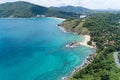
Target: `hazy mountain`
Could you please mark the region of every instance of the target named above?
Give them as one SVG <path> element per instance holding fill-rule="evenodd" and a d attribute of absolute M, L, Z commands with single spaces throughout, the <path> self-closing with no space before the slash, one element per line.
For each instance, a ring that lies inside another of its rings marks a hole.
<path fill-rule="evenodd" d="M 92 10 L 82 7 L 77 6 L 79 7 L 69 6 L 63 6 L 59 7 L 49 7 L 52 9 L 63 11 L 67 12 L 80 13 L 87 13 L 87 12 L 91 13 L 92 11 Z"/>

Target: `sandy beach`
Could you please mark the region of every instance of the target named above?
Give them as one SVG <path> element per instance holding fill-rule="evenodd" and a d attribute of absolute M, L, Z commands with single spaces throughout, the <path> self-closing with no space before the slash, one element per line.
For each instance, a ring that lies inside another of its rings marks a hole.
<path fill-rule="evenodd" d="M 63 27 L 59 26 L 59 27 L 63 32 L 67 32 Z"/>
<path fill-rule="evenodd" d="M 84 41 L 79 43 L 81 44 L 80 45 L 86 46 L 91 48 L 95 48 L 94 47 L 87 44 L 90 40 L 91 39 L 90 35 L 83 35 L 84 39 Z"/>
<path fill-rule="evenodd" d="M 87 44 L 91 39 L 90 35 L 82 35 L 84 39 L 83 41 L 78 43 L 80 45 L 85 46 L 90 48 L 94 48 L 95 47 Z M 59 27 L 63 32 L 67 32 L 64 28 L 64 27 L 59 26 Z M 79 45 L 72 45 L 71 48 L 77 47 Z M 81 36 L 81 35 L 80 34 L 80 36 Z"/>
<path fill-rule="evenodd" d="M 67 19 L 61 18 L 53 17 L 49 17 L 47 18 L 52 18 L 60 20 L 65 20 Z"/>
<path fill-rule="evenodd" d="M 66 76 L 61 78 L 61 80 L 68 80 L 71 76 L 73 76 L 74 73 L 78 72 L 81 69 L 87 66 L 88 65 L 93 61 L 94 57 L 97 55 L 94 51 L 92 54 L 88 55 L 80 66 L 75 67 L 75 69 L 73 71 L 70 76 Z M 85 46 L 90 48 L 94 48 L 94 46 L 88 45 L 87 43 L 91 40 L 91 38 L 90 35 L 82 35 L 84 37 L 84 40 L 82 42 L 78 42 L 79 43 L 79 45 Z M 60 26 L 59 27 L 63 32 L 68 32 L 64 29 L 65 28 Z M 77 47 L 78 45 L 72 45 L 72 46 L 70 46 L 71 48 Z M 89 58 L 90 60 L 88 60 Z M 80 35 L 81 36 L 81 35 Z"/>

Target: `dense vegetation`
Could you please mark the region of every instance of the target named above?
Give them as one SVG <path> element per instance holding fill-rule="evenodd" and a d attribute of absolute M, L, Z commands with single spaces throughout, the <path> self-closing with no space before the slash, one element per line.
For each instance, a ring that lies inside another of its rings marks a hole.
<path fill-rule="evenodd" d="M 105 50 L 109 52 L 107 53 L 114 51 L 119 51 L 120 49 L 120 44 L 119 46 L 120 42 L 120 31 L 119 33 L 120 29 L 120 14 L 111 14 L 105 13 L 107 14 L 103 13 L 105 14 L 97 14 L 90 17 L 86 19 L 86 20 L 83 26 L 84 27 L 88 28 L 88 29 L 90 32 L 91 37 L 93 38 L 90 40 L 96 42 L 97 48 L 100 50 L 107 49 Z"/>
<path fill-rule="evenodd" d="M 19 2 L 9 3 L 5 3 L 0 5 L 0 17 L 27 17 L 36 16 L 38 14 L 44 14 L 47 10 L 47 8 L 40 6 L 31 4 L 31 3 L 24 2 L 18 1 Z"/>
<path fill-rule="evenodd" d="M 120 29 L 120 14 L 113 14 L 105 13 L 101 13 L 99 14 L 94 14 L 89 17 L 82 19 L 69 19 L 60 24 L 60 26 L 64 27 L 67 31 L 70 31 L 75 32 L 79 34 L 83 33 L 84 34 L 90 34 L 91 38 L 92 37 L 90 42 L 96 42 L 97 48 L 100 50 L 106 49 L 106 51 L 110 52 L 115 51 L 119 51 L 120 49 L 120 31 L 119 33 Z"/>
<path fill-rule="evenodd" d="M 84 19 L 86 20 L 82 21 L 82 26 L 83 28 L 87 28 L 90 33 L 91 38 L 92 36 L 90 43 L 89 41 L 89 45 L 91 42 L 96 42 L 97 49 L 96 53 L 98 53 L 98 55 L 97 55 L 92 63 L 83 69 L 78 72 L 79 73 L 74 74 L 72 78 L 69 80 L 120 80 L 120 70 L 116 65 L 114 61 L 113 52 L 118 51 L 120 51 L 120 31 L 119 33 L 120 29 L 120 14 L 101 13 L 99 14 L 95 14 L 90 16 Z M 71 25 L 73 26 L 68 26 L 70 27 L 77 26 L 75 25 Z M 75 32 L 79 33 L 79 29 L 78 31 Z M 69 29 L 68 27 L 68 29 L 66 28 L 68 31 Z M 71 20 L 70 23 L 72 22 Z M 75 21 L 74 19 L 73 21 Z M 65 23 L 64 21 L 63 23 Z M 80 22 L 81 24 L 81 21 Z"/>
<path fill-rule="evenodd" d="M 112 53 L 108 53 L 108 54 L 104 51 L 102 51 L 98 54 L 100 55 L 97 55 L 92 63 L 92 64 L 89 65 L 83 69 L 78 72 L 79 73 L 74 74 L 73 78 L 69 79 L 72 80 L 120 80 L 120 69 L 116 67 L 116 65 L 114 61 L 114 58 Z"/>
<path fill-rule="evenodd" d="M 0 17 L 36 17 L 38 15 L 42 15 L 56 17 L 58 17 L 69 18 L 67 17 L 71 18 L 69 17 L 74 17 L 75 13 L 72 13 L 60 11 L 51 9 L 37 5 L 30 3 L 22 1 L 18 1 L 16 2 L 12 2 L 0 4 Z"/>

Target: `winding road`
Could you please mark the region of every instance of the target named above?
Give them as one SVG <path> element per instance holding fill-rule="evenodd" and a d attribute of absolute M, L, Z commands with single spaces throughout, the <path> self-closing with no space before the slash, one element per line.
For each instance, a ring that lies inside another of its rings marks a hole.
<path fill-rule="evenodd" d="M 114 52 L 114 56 L 115 62 L 118 67 L 120 67 L 120 62 L 118 58 L 118 52 Z"/>

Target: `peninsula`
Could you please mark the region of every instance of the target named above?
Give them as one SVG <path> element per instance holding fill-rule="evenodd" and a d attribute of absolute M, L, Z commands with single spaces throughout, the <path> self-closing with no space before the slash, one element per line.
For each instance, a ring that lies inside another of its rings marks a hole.
<path fill-rule="evenodd" d="M 120 36 L 120 32 L 119 34 L 120 28 L 119 24 L 120 14 L 105 13 L 101 13 L 99 14 L 95 14 L 91 16 L 81 19 L 69 19 L 58 25 L 62 27 L 68 31 L 73 32 L 79 34 L 86 35 L 86 34 L 91 36 L 91 38 L 89 42 L 87 43 L 90 45 L 94 45 L 96 42 L 96 51 L 97 55 L 91 63 L 82 69 L 78 69 L 80 70 L 76 72 L 72 75 L 72 77 L 67 78 L 67 80 L 69 79 L 70 80 L 120 80 L 120 68 L 117 67 L 115 62 L 114 59 L 113 53 L 116 51 L 120 51 L 120 40 L 119 42 Z M 85 40 L 85 43 L 82 43 L 80 44 L 87 45 Z M 66 77 L 65 79 L 66 80 Z"/>

